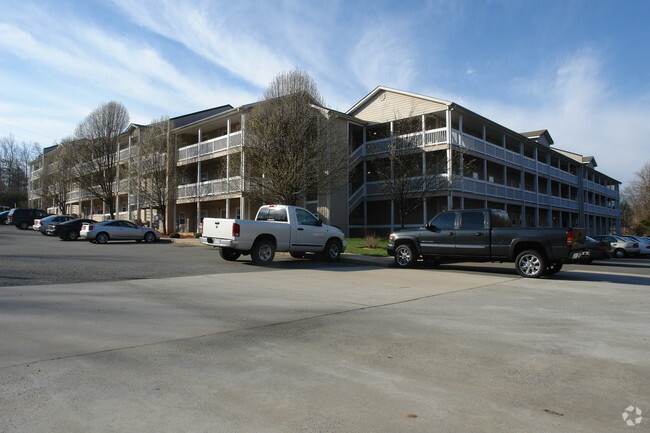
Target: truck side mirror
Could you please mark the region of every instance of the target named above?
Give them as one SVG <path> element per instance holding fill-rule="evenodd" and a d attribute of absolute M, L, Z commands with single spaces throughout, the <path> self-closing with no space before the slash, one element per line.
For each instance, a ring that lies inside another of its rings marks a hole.
<path fill-rule="evenodd" d="M 428 223 L 425 227 L 427 230 L 432 231 L 437 231 L 437 227 L 435 225 L 431 224 Z"/>
<path fill-rule="evenodd" d="M 323 225 L 323 221 L 321 219 L 317 219 L 316 226 L 321 227 Z"/>

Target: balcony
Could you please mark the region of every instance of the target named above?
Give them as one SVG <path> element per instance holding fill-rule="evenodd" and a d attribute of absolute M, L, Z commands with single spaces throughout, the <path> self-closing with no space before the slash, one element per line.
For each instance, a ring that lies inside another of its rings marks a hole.
<path fill-rule="evenodd" d="M 241 131 L 238 131 L 231 134 L 204 141 L 191 145 L 179 148 L 177 152 L 177 159 L 179 162 L 212 154 L 232 148 L 241 147 L 242 143 L 242 138 Z"/>
<path fill-rule="evenodd" d="M 447 128 L 437 128 L 439 129 L 430 130 L 408 134 L 396 137 L 412 141 L 416 147 L 425 147 L 434 145 L 447 143 Z M 387 152 L 391 138 L 385 138 L 379 140 L 367 141 L 353 151 L 349 156 L 349 164 L 352 166 L 363 157 L 369 155 L 375 155 Z"/>
<path fill-rule="evenodd" d="M 44 169 L 40 168 L 36 170 L 33 170 L 31 174 L 31 179 L 34 180 L 40 178 L 41 174 L 42 175 L 43 170 Z"/>
<path fill-rule="evenodd" d="M 197 183 L 182 185 L 178 186 L 177 199 L 184 199 L 223 195 L 233 193 L 237 193 L 241 191 L 240 185 L 241 181 L 241 177 L 238 176 L 227 179 L 218 179 L 200 182 L 197 189 Z"/>

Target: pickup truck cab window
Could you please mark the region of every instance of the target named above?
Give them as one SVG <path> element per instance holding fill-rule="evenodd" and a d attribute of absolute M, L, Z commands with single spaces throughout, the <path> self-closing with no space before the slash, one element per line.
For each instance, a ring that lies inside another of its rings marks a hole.
<path fill-rule="evenodd" d="M 302 209 L 296 209 L 296 216 L 298 224 L 305 225 L 318 226 L 318 220 L 314 215 L 307 211 Z"/>
<path fill-rule="evenodd" d="M 447 230 L 455 228 L 455 216 L 456 216 L 454 212 L 445 212 L 447 213 L 442 213 L 433 218 L 430 223 L 431 226 L 435 226 L 436 229 L 441 230 Z"/>
<path fill-rule="evenodd" d="M 481 211 L 479 212 L 467 212 L 461 213 L 460 229 L 466 229 L 470 230 L 479 229 L 485 229 L 485 213 Z"/>
<path fill-rule="evenodd" d="M 261 208 L 257 216 L 256 221 L 274 221 L 287 222 L 287 215 L 286 208 L 278 208 L 269 207 L 265 208 Z"/>
<path fill-rule="evenodd" d="M 491 210 L 492 222 L 492 228 L 505 227 L 511 227 L 512 225 L 509 216 L 506 211 L 500 210 Z"/>

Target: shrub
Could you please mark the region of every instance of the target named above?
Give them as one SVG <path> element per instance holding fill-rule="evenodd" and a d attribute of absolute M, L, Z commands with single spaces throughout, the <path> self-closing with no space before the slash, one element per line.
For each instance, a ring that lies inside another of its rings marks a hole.
<path fill-rule="evenodd" d="M 367 248 L 372 249 L 376 249 L 381 239 L 380 237 L 373 233 L 368 233 L 364 238 Z"/>
<path fill-rule="evenodd" d="M 202 235 L 202 233 L 195 233 L 194 236 L 194 238 L 200 238 Z"/>
<path fill-rule="evenodd" d="M 169 238 L 180 238 L 180 234 L 178 233 L 171 233 L 169 236 Z"/>

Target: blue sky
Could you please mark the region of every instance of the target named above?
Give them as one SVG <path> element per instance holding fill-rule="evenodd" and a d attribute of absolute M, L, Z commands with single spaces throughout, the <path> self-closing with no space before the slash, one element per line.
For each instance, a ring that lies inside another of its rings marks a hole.
<path fill-rule="evenodd" d="M 48 146 L 73 133 L 77 123 L 101 103 L 116 99 L 128 108 L 133 123 L 146 123 L 163 115 L 174 116 L 225 104 L 237 106 L 258 100 L 274 75 L 297 67 L 312 76 L 329 107 L 345 112 L 378 85 L 382 85 L 453 101 L 518 132 L 548 128 L 556 147 L 595 157 L 600 170 L 626 183 L 644 163 L 650 161 L 650 31 L 646 22 L 650 14 L 650 2 L 639 0 L 604 1 L 600 0 L 385 1 L 289 0 L 284 1 L 84 0 L 0 0 L 0 136 L 13 135 L 16 139 Z"/>

